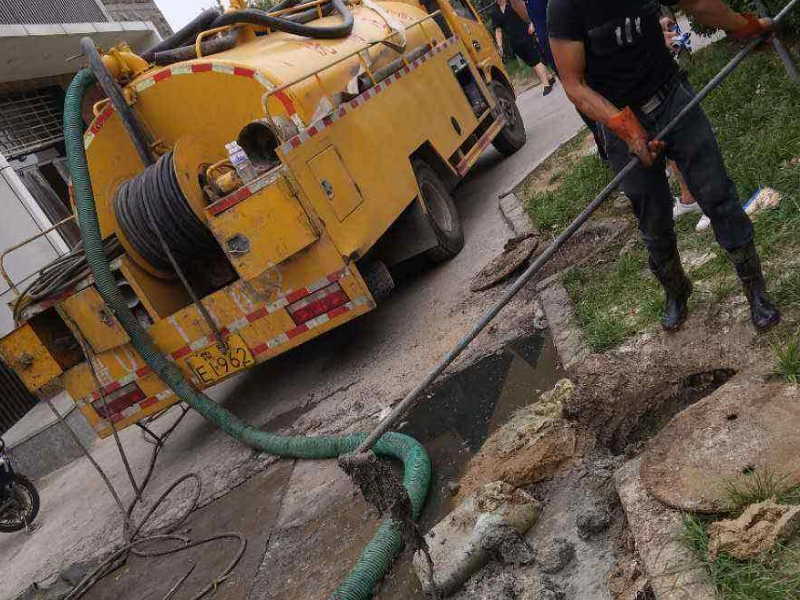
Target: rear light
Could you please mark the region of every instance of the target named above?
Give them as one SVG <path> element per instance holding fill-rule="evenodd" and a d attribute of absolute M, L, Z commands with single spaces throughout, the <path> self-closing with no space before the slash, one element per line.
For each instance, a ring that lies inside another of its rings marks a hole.
<path fill-rule="evenodd" d="M 105 396 L 105 402 L 102 397 L 96 400 L 92 403 L 97 413 L 104 419 L 110 419 L 115 422 L 121 420 L 126 417 L 125 411 L 130 408 L 136 405 L 147 397 L 134 381 L 133 382 L 110 393 Z M 140 408 L 137 405 L 136 410 Z"/>
<path fill-rule="evenodd" d="M 301 325 L 319 316 L 327 313 L 349 302 L 349 298 L 338 283 L 334 283 L 304 298 L 293 303 L 286 308 L 296 325 Z"/>

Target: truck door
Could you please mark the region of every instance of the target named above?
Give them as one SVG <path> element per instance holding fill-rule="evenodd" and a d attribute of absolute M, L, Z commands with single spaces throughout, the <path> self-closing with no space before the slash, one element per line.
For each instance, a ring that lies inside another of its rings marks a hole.
<path fill-rule="evenodd" d="M 465 36 L 464 43 L 472 48 L 474 61 L 479 64 L 489 57 L 495 52 L 494 39 L 479 17 L 469 0 L 449 0 L 450 3 L 457 15 Z"/>

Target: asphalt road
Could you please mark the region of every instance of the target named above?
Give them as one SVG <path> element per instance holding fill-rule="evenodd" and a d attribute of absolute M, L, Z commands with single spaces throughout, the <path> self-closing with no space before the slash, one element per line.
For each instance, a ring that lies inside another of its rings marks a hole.
<path fill-rule="evenodd" d="M 518 102 L 527 127 L 528 144 L 514 156 L 504 159 L 492 149 L 484 153 L 470 176 L 454 193 L 465 228 L 466 244 L 461 254 L 451 261 L 405 282 L 374 312 L 216 388 L 211 395 L 241 417 L 272 431 L 317 434 L 363 429 L 376 421 L 399 398 L 464 334 L 472 323 L 497 299 L 500 289 L 478 294 L 469 293 L 469 281 L 482 266 L 501 251 L 509 235 L 497 208 L 497 195 L 515 185 L 583 125 L 560 87 L 545 99 L 537 87 L 522 93 Z M 0 536 L 0 598 L 11 598 L 30 583 L 72 563 L 95 555 L 121 536 L 117 510 L 86 460 L 79 460 L 39 481 L 43 507 L 34 532 Z M 149 494 L 154 498 L 171 481 L 192 470 L 203 479 L 203 502 L 222 496 L 275 459 L 256 455 L 190 413 L 162 454 Z M 519 336 L 531 323 L 534 311 L 530 294 L 521 294 L 477 341 L 461 364 L 499 348 L 504 342 Z M 111 439 L 94 446 L 93 453 L 126 498 L 131 494 Z M 151 447 L 136 429 L 128 429 L 121 436 L 138 474 L 145 468 Z M 184 491 L 170 505 L 170 510 L 178 512 Z M 154 429 L 165 429 L 172 416 L 167 415 Z"/>

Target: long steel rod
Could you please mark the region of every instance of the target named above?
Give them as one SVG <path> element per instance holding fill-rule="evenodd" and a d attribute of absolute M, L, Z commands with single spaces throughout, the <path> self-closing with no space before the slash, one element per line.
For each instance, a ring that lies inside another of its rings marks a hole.
<path fill-rule="evenodd" d="M 639 163 L 639 158 L 633 158 L 580 214 L 524 272 L 503 295 L 496 305 L 489 309 L 472 329 L 428 374 L 392 411 L 372 432 L 357 449 L 356 453 L 366 452 L 397 422 L 403 418 L 416 404 L 421 393 L 453 362 L 528 282 L 594 213 L 617 187 L 620 183 Z M 654 139 L 661 140 L 672 131 L 679 122 L 727 78 L 752 50 L 769 37 L 765 35 L 748 43 L 672 120 Z M 800 1 L 792 0 L 774 19 L 776 23 L 783 19 Z"/>

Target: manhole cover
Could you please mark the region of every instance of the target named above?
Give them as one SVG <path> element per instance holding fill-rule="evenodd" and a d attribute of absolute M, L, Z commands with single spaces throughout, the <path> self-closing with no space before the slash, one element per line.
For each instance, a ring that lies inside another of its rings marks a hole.
<path fill-rule="evenodd" d="M 784 477 L 787 484 L 800 484 L 800 467 L 797 460 L 797 453 L 800 446 L 800 392 L 796 386 L 745 381 L 740 383 L 728 384 L 712 395 L 679 414 L 653 439 L 643 456 L 641 467 L 641 477 L 648 492 L 661 502 L 676 509 L 704 513 L 718 513 L 727 511 L 727 490 L 731 484 L 748 486 L 748 477 L 753 485 L 767 476 Z"/>
<path fill-rule="evenodd" d="M 507 278 L 523 265 L 532 255 L 539 245 L 539 240 L 531 233 L 511 239 L 507 242 L 502 253 L 491 261 L 480 271 L 475 276 L 470 287 L 471 291 L 476 292 L 485 290 L 495 286 Z"/>

